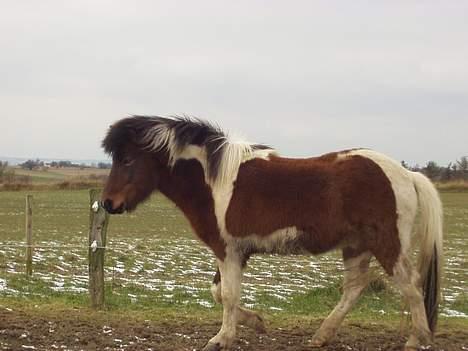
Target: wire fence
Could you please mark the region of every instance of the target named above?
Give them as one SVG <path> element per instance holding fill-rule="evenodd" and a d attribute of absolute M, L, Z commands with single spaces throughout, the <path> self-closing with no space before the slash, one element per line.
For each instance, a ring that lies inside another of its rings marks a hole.
<path fill-rule="evenodd" d="M 116 239 L 111 238 L 105 246 L 95 245 L 94 250 L 101 249 L 106 252 L 105 277 L 107 282 L 111 282 L 111 286 L 130 287 L 139 287 L 143 294 L 147 291 L 158 291 L 166 298 L 170 298 L 173 291 L 182 289 L 196 297 L 197 292 L 208 288 L 216 270 L 216 261 L 212 253 L 197 240 L 189 239 L 185 235 L 176 239 L 177 230 L 172 231 L 162 226 L 154 237 Z M 285 256 L 270 255 L 266 256 L 254 256 L 250 261 L 244 275 L 244 289 L 250 302 L 255 301 L 255 295 L 259 295 L 261 290 L 267 290 L 273 295 L 281 299 L 287 298 L 297 293 L 303 293 L 312 288 L 324 287 L 341 282 L 342 275 L 346 270 L 343 266 L 341 258 L 337 255 L 330 255 L 318 257 L 304 256 Z M 86 287 L 85 276 L 87 272 L 87 261 L 90 248 L 89 243 L 76 244 L 59 242 L 49 243 L 42 241 L 30 245 L 23 242 L 1 242 L 0 248 L 14 250 L 17 254 L 9 253 L 10 265 L 3 264 L 5 274 L 9 273 L 13 274 L 22 273 L 22 255 L 17 253 L 29 248 L 34 250 L 33 260 L 34 270 L 33 276 L 37 276 L 54 289 L 59 283 L 63 291 L 84 291 Z M 51 213 L 64 210 L 64 203 L 36 203 L 36 211 L 44 213 Z M 75 202 L 66 206 L 66 211 L 80 211 L 84 214 L 90 209 Z M 0 212 L 16 211 L 16 215 L 26 215 L 18 206 L 0 206 Z M 161 216 L 176 219 L 173 214 L 174 210 L 171 208 Z M 41 238 L 50 236 L 42 231 Z M 377 267 L 373 266 L 370 271 L 377 272 Z M 73 257 L 62 257 L 68 254 L 73 254 Z M 80 278 L 77 282 L 73 282 L 76 277 Z"/>
<path fill-rule="evenodd" d="M 103 249 L 112 250 L 112 248 L 111 247 L 101 246 L 97 246 L 93 247 L 86 245 L 39 245 L 31 244 L 33 245 L 23 244 L 0 244 L 0 247 L 19 248 L 26 248 L 31 247 L 29 248 L 48 249 L 66 249 L 73 248 L 90 249 L 88 248 Z"/>
<path fill-rule="evenodd" d="M 216 270 L 216 261 L 212 253 L 191 234 L 186 224 L 180 225 L 180 220 L 173 208 L 162 203 L 159 207 L 150 206 L 139 213 L 144 219 L 137 218 L 131 225 L 122 222 L 131 220 L 129 216 L 111 228 L 107 245 L 96 245 L 95 249 L 105 250 L 105 281 L 110 287 L 137 300 L 146 296 L 169 302 L 180 301 L 181 293 L 186 301 L 197 301 L 203 305 L 209 306 L 206 295 Z M 39 284 L 47 289 L 58 292 L 86 292 L 88 288 L 89 253 L 90 247 L 87 237 L 89 206 L 49 201 L 35 204 L 35 215 L 39 215 L 39 225 L 33 225 L 35 242 L 29 246 L 24 240 L 17 240 L 18 235 L 11 236 L 11 229 L 21 235 L 25 212 L 23 207 L 0 203 L 0 217 L 14 212 L 16 227 L 9 225 L 8 229 L 0 222 L 0 235 L 13 239 L 0 241 L 0 294 L 34 294 L 34 289 L 25 289 L 26 284 Z M 345 270 L 340 254 L 331 254 L 322 256 L 286 256 L 270 255 L 252 256 L 244 273 L 243 290 L 246 297 L 245 302 L 254 304 L 264 292 L 281 299 L 288 299 L 297 294 L 305 293 L 315 288 L 340 287 Z M 27 248 L 33 248 L 33 279 L 29 281 L 23 280 L 20 286 L 10 283 L 25 271 L 25 252 Z M 378 264 L 372 260 L 369 278 L 378 281 L 377 288 L 387 289 L 388 281 Z M 71 213 L 80 214 L 69 224 L 60 222 L 59 227 L 54 227 L 58 217 L 67 218 Z M 450 286 L 449 296 L 458 296 L 459 289 Z M 158 222 L 148 220 L 150 211 L 152 216 L 158 216 Z"/>
<path fill-rule="evenodd" d="M 111 287 L 138 288 L 143 295 L 147 291 L 158 291 L 167 298 L 174 290 L 181 289 L 190 292 L 203 290 L 208 288 L 216 270 L 216 262 L 211 252 L 195 240 L 186 239 L 180 240 L 159 238 L 145 241 L 147 247 L 143 247 L 141 242 L 132 244 L 119 242 L 102 248 L 106 250 L 106 281 L 111 283 Z M 255 295 L 259 295 L 261 290 L 268 290 L 274 297 L 287 298 L 297 293 L 304 293 L 313 288 L 330 286 L 332 284 L 340 285 L 342 275 L 346 271 L 337 255 L 318 258 L 307 256 L 291 256 L 264 255 L 252 257 L 244 275 L 244 288 L 251 301 L 255 301 Z M 86 245 L 62 245 L 54 243 L 50 245 L 37 244 L 32 246 L 38 250 L 33 258 L 35 266 L 34 274 L 42 278 L 49 277 L 45 280 L 53 286 L 54 280 L 68 280 L 63 285 L 63 290 L 82 291 L 86 288 L 86 281 L 71 282 L 78 276 L 82 278 L 86 277 L 87 261 L 86 253 L 90 247 Z M 27 244 L 0 244 L 0 248 L 6 248 L 16 251 L 16 256 L 10 258 L 20 263 L 22 258 L 21 250 L 29 246 Z M 21 273 L 21 264 L 15 266 L 14 273 Z M 67 253 L 77 254 L 80 258 L 62 256 Z M 371 269 L 372 275 L 379 270 L 374 264 Z M 5 271 L 9 268 L 11 274 L 11 267 L 5 266 Z"/>

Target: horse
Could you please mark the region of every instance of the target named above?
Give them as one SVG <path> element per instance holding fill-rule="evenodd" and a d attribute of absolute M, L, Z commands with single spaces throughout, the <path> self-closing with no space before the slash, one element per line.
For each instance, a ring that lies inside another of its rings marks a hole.
<path fill-rule="evenodd" d="M 410 171 L 389 157 L 369 149 L 351 149 L 309 158 L 289 158 L 280 156 L 273 147 L 234 139 L 218 126 L 200 119 L 184 117 L 131 116 L 118 121 L 110 127 L 102 143 L 105 152 L 112 156 L 112 167 L 101 198 L 102 206 L 111 214 L 131 212 L 155 191 L 161 192 L 182 211 L 200 240 L 210 248 L 217 260 L 217 269 L 211 289 L 214 300 L 223 306 L 222 325 L 219 331 L 204 347 L 204 351 L 228 350 L 234 342 L 238 323 L 261 332 L 265 330 L 264 321 L 260 314 L 240 306 L 242 273 L 251 255 L 264 253 L 317 255 L 333 250 L 341 250 L 344 264 L 344 283 L 341 299 L 310 340 L 310 347 L 321 347 L 331 342 L 343 320 L 368 283 L 369 261 L 374 257 L 395 284 L 409 304 L 413 326 L 404 348 L 410 350 L 432 341 L 437 319 L 442 262 L 442 205 L 437 191 L 431 181 L 422 174 Z M 416 267 L 411 259 L 411 238 L 419 234 L 419 263 Z M 418 233 L 413 234 L 418 211 L 420 215 Z"/>

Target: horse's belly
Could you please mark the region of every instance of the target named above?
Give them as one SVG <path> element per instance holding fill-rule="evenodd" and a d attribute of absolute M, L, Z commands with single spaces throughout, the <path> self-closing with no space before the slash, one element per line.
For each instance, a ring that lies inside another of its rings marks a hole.
<path fill-rule="evenodd" d="M 254 234 L 240 238 L 235 239 L 240 247 L 245 251 L 251 253 L 291 254 L 320 254 L 331 250 L 339 245 L 339 240 L 324 240 L 324 236 L 330 239 L 330 235 L 320 235 L 311 231 L 299 229 L 294 226 L 290 227 L 284 228 L 275 231 L 267 235 L 260 235 Z"/>

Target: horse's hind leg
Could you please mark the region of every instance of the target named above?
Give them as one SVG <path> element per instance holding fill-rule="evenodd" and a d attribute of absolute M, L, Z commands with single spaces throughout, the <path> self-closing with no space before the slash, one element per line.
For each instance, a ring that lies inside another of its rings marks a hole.
<path fill-rule="evenodd" d="M 344 264 L 345 270 L 344 275 L 343 294 L 338 304 L 325 320 L 312 338 L 311 345 L 315 347 L 320 347 L 326 344 L 335 336 L 336 332 L 346 315 L 356 302 L 361 293 L 368 283 L 368 271 L 371 254 L 368 252 L 361 252 L 357 254 L 354 250 L 344 248 L 343 253 Z"/>
<path fill-rule="evenodd" d="M 247 326 L 253 329 L 259 333 L 265 333 L 266 330 L 263 318 L 256 312 L 243 308 L 239 306 L 237 312 L 238 310 L 238 323 L 242 325 Z M 221 276 L 218 268 L 213 281 L 211 289 L 212 296 L 216 303 L 222 304 L 221 289 Z"/>
<path fill-rule="evenodd" d="M 429 344 L 431 341 L 431 334 L 429 329 L 424 306 L 424 302 L 421 289 L 418 282 L 419 278 L 419 275 L 413 267 L 410 261 L 406 255 L 402 253 L 393 269 L 393 280 L 400 290 L 409 305 L 412 321 L 412 329 L 408 340 L 405 346 L 407 350 L 418 349 L 420 342 Z"/>

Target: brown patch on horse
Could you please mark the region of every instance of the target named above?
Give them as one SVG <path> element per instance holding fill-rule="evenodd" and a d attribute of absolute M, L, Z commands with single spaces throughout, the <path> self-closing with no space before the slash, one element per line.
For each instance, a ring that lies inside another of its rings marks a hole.
<path fill-rule="evenodd" d="M 214 209 L 214 202 L 211 190 L 205 181 L 203 168 L 197 160 L 191 159 L 189 160 L 180 160 L 170 169 L 166 166 L 160 173 L 159 188 L 161 192 L 175 203 L 184 213 L 199 238 L 209 247 L 210 247 L 218 259 L 224 260 L 225 256 L 225 244 L 220 235 Z"/>
<path fill-rule="evenodd" d="M 295 226 L 299 233 L 297 239 L 302 248 L 314 254 L 322 253 L 344 244 L 371 251 L 389 274 L 393 274 L 393 266 L 400 252 L 400 245 L 397 226 L 396 199 L 389 180 L 380 167 L 370 159 L 359 156 L 352 156 L 339 160 L 336 152 L 321 157 L 304 159 L 293 159 L 273 157 L 269 160 L 255 159 L 248 161 L 241 165 L 226 216 L 226 227 L 230 234 L 236 237 L 244 237 L 254 234 L 265 237 L 277 230 Z"/>

